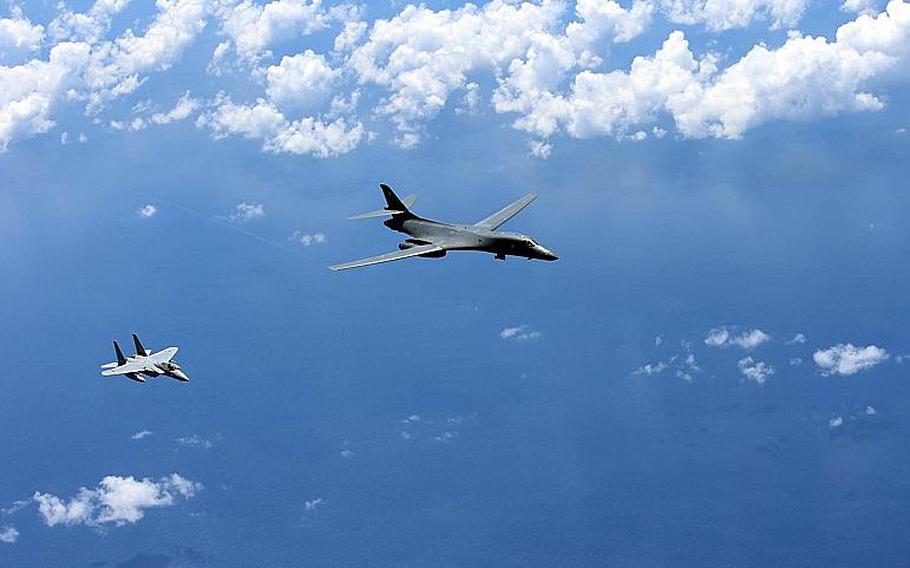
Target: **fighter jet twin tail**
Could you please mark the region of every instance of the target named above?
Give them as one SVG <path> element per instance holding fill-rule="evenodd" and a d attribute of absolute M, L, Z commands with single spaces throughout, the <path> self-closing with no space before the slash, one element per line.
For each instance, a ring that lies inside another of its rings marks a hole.
<path fill-rule="evenodd" d="M 331 266 L 331 270 L 344 270 L 416 257 L 440 258 L 446 255 L 448 251 L 480 251 L 494 254 L 496 259 L 505 260 L 506 256 L 512 256 L 551 261 L 557 260 L 558 256 L 528 236 L 516 233 L 495 231 L 536 199 L 534 194 L 528 194 L 490 216 L 472 225 L 450 224 L 419 217 L 409 210 L 417 198 L 413 195 L 400 199 L 387 184 L 379 184 L 388 206 L 384 209 L 354 216 L 348 219 L 363 219 L 389 216 L 383 223 L 391 229 L 408 235 L 407 239 L 397 246 L 400 250 L 364 259 Z"/>
<path fill-rule="evenodd" d="M 145 377 L 151 377 L 166 376 L 185 383 L 190 379 L 181 369 L 180 365 L 173 359 L 179 347 L 168 347 L 156 352 L 149 351 L 142 344 L 137 334 L 132 334 L 136 352 L 133 356 L 125 357 L 117 341 L 112 341 L 118 361 L 107 363 L 101 366 L 103 376 L 111 376 L 122 375 L 134 381 L 142 383 L 146 381 Z"/>

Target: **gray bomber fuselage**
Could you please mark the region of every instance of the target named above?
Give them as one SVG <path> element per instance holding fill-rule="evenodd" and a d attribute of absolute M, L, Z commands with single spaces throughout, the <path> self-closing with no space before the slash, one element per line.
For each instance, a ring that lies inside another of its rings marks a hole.
<path fill-rule="evenodd" d="M 444 246 L 446 250 L 472 250 L 492 253 L 498 257 L 512 256 L 551 261 L 558 258 L 554 253 L 527 236 L 518 233 L 494 231 L 473 225 L 451 224 L 424 218 L 412 214 L 407 216 L 396 216 L 383 222 L 390 229 L 406 234 L 412 237 L 399 245 L 399 249 L 406 250 L 409 244 L 413 246 L 430 243 Z M 431 253 L 425 256 L 445 256 L 445 250 L 438 253 Z"/>

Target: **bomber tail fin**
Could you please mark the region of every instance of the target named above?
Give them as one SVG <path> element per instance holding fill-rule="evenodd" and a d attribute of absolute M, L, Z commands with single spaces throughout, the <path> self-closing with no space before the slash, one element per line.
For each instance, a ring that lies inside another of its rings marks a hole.
<path fill-rule="evenodd" d="M 127 361 L 117 341 L 114 339 L 113 344 L 114 348 L 117 358 L 118 365 L 124 365 Z"/>
<path fill-rule="evenodd" d="M 150 352 L 144 347 L 139 338 L 137 334 L 133 333 L 132 336 L 137 355 L 144 356 L 148 355 Z"/>
<path fill-rule="evenodd" d="M 380 187 L 384 195 L 387 205 L 385 209 L 374 211 L 348 217 L 348 220 L 356 220 L 399 215 L 412 215 L 410 208 L 416 201 L 417 195 L 410 195 L 401 200 L 395 193 L 391 187 L 381 182 Z"/>

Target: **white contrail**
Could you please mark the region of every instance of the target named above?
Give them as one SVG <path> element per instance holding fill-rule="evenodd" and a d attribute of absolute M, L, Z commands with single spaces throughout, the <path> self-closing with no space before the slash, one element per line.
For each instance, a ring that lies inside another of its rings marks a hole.
<path fill-rule="evenodd" d="M 200 218 L 220 225 L 240 234 L 254 239 L 262 243 L 273 246 L 297 256 L 299 251 L 285 245 L 285 244 L 271 240 L 241 228 L 230 222 L 222 218 L 207 215 L 180 204 L 172 202 L 162 198 L 156 198 L 153 200 L 162 204 L 173 207 Z"/>

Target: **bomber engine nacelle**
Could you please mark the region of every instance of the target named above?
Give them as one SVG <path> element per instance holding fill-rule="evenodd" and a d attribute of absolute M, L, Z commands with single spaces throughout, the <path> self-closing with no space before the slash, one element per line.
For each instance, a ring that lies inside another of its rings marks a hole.
<path fill-rule="evenodd" d="M 446 256 L 447 251 L 443 250 L 439 251 L 430 252 L 423 254 L 419 255 L 420 257 L 425 258 L 440 258 Z"/>
<path fill-rule="evenodd" d="M 427 241 L 416 239 L 407 239 L 403 242 L 398 244 L 398 248 L 401 250 L 406 250 L 418 246 L 422 245 L 431 244 Z"/>

